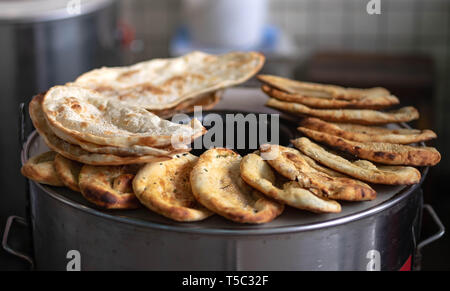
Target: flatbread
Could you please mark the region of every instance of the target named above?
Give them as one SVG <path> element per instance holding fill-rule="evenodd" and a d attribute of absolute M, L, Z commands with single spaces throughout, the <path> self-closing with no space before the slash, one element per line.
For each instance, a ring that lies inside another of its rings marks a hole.
<path fill-rule="evenodd" d="M 438 137 L 433 131 L 426 129 L 427 130 L 407 129 L 390 129 L 382 127 L 368 126 L 349 124 L 332 123 L 324 121 L 317 118 L 304 118 L 301 123 L 301 127 L 330 134 L 336 136 L 349 140 L 360 142 L 378 142 L 398 144 L 408 144 L 426 141 Z"/>
<path fill-rule="evenodd" d="M 132 182 L 139 169 L 140 165 L 110 166 L 104 166 L 100 167 L 96 166 L 84 165 L 81 170 L 79 177 L 79 185 L 82 195 L 90 202 L 102 208 L 109 209 L 137 209 L 141 204 L 133 192 L 132 186 Z"/>
<path fill-rule="evenodd" d="M 249 154 L 243 158 L 240 166 L 241 176 L 244 181 L 256 189 L 268 196 L 292 207 L 317 213 L 337 213 L 341 212 L 341 205 L 335 201 L 320 197 L 315 195 L 310 191 L 301 187 L 301 186 L 298 182 L 290 181 L 279 181 L 269 165 L 259 156 L 255 154 Z"/>
<path fill-rule="evenodd" d="M 368 142 L 364 143 L 347 140 L 343 138 L 318 131 L 311 130 L 303 127 L 299 127 L 299 130 L 307 136 L 314 140 L 348 153 L 360 158 L 379 163 L 391 165 L 429 166 L 435 166 L 441 159 L 441 155 L 435 148 L 429 147 L 420 147 L 386 143 L 382 143 Z"/>
<path fill-rule="evenodd" d="M 99 154 L 91 153 L 83 149 L 79 146 L 66 142 L 55 135 L 48 125 L 42 110 L 41 104 L 43 96 L 42 94 L 34 97 L 29 105 L 29 113 L 34 126 L 49 148 L 68 159 L 80 162 L 81 163 L 91 165 L 119 165 L 144 163 L 167 160 L 171 157 L 144 156 L 136 157 L 124 157 L 108 154 Z"/>
<path fill-rule="evenodd" d="M 206 130 L 197 119 L 193 119 L 190 126 L 175 123 L 162 119 L 140 107 L 120 103 L 114 100 L 110 100 L 93 91 L 74 86 L 57 86 L 52 88 L 46 93 L 42 102 L 42 108 L 48 122 L 51 126 L 77 139 L 100 145 L 123 147 L 128 147 L 134 145 L 157 147 L 172 145 L 175 143 L 188 144 L 194 139 L 204 134 Z"/>
<path fill-rule="evenodd" d="M 238 154 L 228 149 L 219 149 L 211 149 L 202 154 L 191 172 L 190 180 L 194 197 L 207 208 L 216 213 L 228 219 L 236 222 L 257 224 L 270 222 L 282 213 L 284 206 L 279 203 L 267 198 L 261 193 L 248 186 L 242 179 L 240 173 L 239 166 L 242 159 Z"/>
<path fill-rule="evenodd" d="M 301 104 L 281 101 L 274 98 L 270 98 L 265 105 L 267 106 L 301 116 L 310 116 L 320 118 L 325 120 L 346 123 L 352 123 L 368 125 L 385 124 L 389 123 L 408 122 L 419 118 L 419 112 L 413 107 L 404 107 L 396 110 L 385 112 L 366 109 L 313 109 Z"/>
<path fill-rule="evenodd" d="M 61 155 L 57 154 L 54 160 L 54 165 L 55 171 L 57 175 L 64 185 L 74 191 L 79 192 L 81 191 L 79 187 L 79 175 L 83 164 L 67 159 Z"/>
<path fill-rule="evenodd" d="M 276 89 L 268 85 L 263 85 L 261 90 L 271 97 L 275 98 L 282 101 L 298 103 L 314 108 L 323 109 L 342 109 L 346 108 L 355 109 L 380 109 L 399 104 L 399 101 L 397 97 L 390 95 L 383 95 L 365 96 L 359 99 L 347 100 L 308 96 L 296 93 L 287 93 Z"/>
<path fill-rule="evenodd" d="M 56 153 L 52 151 L 48 151 L 38 155 L 31 158 L 22 166 L 21 171 L 22 175 L 36 182 L 43 184 L 54 186 L 64 186 L 63 182 L 59 178 L 55 171 L 54 166 L 54 160 L 56 156 Z"/>
<path fill-rule="evenodd" d="M 134 192 L 142 204 L 153 211 L 171 219 L 182 222 L 197 221 L 205 219 L 214 214 L 196 201 L 192 193 L 190 181 L 190 174 L 199 157 L 186 153 L 175 156 L 172 160 L 161 162 L 147 164 L 139 170 L 133 182 L 133 186 Z"/>
<path fill-rule="evenodd" d="M 348 178 L 330 176 L 314 167 L 310 166 L 309 162 L 302 153 L 295 149 L 276 145 L 271 145 L 265 144 L 260 147 L 261 153 L 277 150 L 279 154 L 275 158 L 267 160 L 267 163 L 281 175 L 293 181 L 297 181 L 301 188 L 304 188 L 318 196 L 335 200 L 360 201 L 372 200 L 376 198 L 376 191 L 366 184 L 356 180 Z"/>
<path fill-rule="evenodd" d="M 330 85 L 306 82 L 296 81 L 281 77 L 270 75 L 258 75 L 257 78 L 261 81 L 275 88 L 288 93 L 312 97 L 332 99 L 351 100 L 356 100 L 385 97 L 392 100 L 397 97 L 392 96 L 388 90 L 384 88 L 378 87 L 367 89 L 346 88 L 334 85 Z"/>
<path fill-rule="evenodd" d="M 407 185 L 419 183 L 421 178 L 420 172 L 416 169 L 412 167 L 396 166 L 385 166 L 377 165 L 365 160 L 359 160 L 352 162 L 338 155 L 331 153 L 318 145 L 310 141 L 308 138 L 304 137 L 290 141 L 299 149 L 306 155 L 320 163 L 334 170 L 363 181 L 376 184 L 395 185 Z"/>
<path fill-rule="evenodd" d="M 195 107 L 199 106 L 204 111 L 213 109 L 220 101 L 223 95 L 223 90 L 210 93 L 204 95 L 204 97 L 195 98 L 184 101 L 172 108 L 165 109 L 159 110 L 149 110 L 153 113 L 159 116 L 159 117 L 167 119 L 177 114 L 185 114 L 189 113 L 194 112 Z"/>
<path fill-rule="evenodd" d="M 211 55 L 196 51 L 181 57 L 169 59 L 157 59 L 140 63 L 127 67 L 105 68 L 97 69 L 82 75 L 75 81 L 76 85 L 101 92 L 107 98 L 117 100 L 124 103 L 129 103 L 150 110 L 159 110 L 173 107 L 186 100 L 200 96 L 204 94 L 240 84 L 246 81 L 256 74 L 263 66 L 265 59 L 262 54 L 255 52 L 233 52 L 221 55 Z"/>

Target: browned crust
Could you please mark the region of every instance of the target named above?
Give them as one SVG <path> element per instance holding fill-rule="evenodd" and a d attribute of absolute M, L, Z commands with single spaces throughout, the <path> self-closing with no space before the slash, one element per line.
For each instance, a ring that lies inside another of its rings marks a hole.
<path fill-rule="evenodd" d="M 366 184 L 356 180 L 348 178 L 330 176 L 323 172 L 317 170 L 309 165 L 302 153 L 295 149 L 274 145 L 265 145 L 260 148 L 261 153 L 276 148 L 280 154 L 275 159 L 268 159 L 266 162 L 280 174 L 289 179 L 298 182 L 300 186 L 312 192 L 316 195 L 334 200 L 357 201 L 361 201 L 372 200 L 376 198 L 376 191 Z"/>
<path fill-rule="evenodd" d="M 79 192 L 81 191 L 78 182 L 79 174 L 83 165 L 80 163 L 67 159 L 61 155 L 57 154 L 54 161 L 54 167 L 57 174 L 59 178 L 63 183 L 67 187 L 74 191 Z"/>
<path fill-rule="evenodd" d="M 359 158 L 365 159 L 371 161 L 391 165 L 429 166 L 433 166 L 440 162 L 441 156 L 439 152 L 435 148 L 427 147 L 416 147 L 404 145 L 384 143 L 363 143 L 351 141 L 322 132 L 311 130 L 306 128 L 300 127 L 299 130 L 306 135 L 316 141 L 327 144 L 329 146 L 334 147 L 340 150 L 351 154 Z"/>
<path fill-rule="evenodd" d="M 295 147 L 301 150 L 306 155 L 320 163 L 334 170 L 355 178 L 368 182 L 376 184 L 395 185 L 409 185 L 419 183 L 421 178 L 420 172 L 416 169 L 412 167 L 396 166 L 389 166 L 375 165 L 368 161 L 360 160 L 352 162 L 327 150 L 312 142 L 307 138 L 303 137 L 291 141 Z"/>
<path fill-rule="evenodd" d="M 257 224 L 266 223 L 271 221 L 281 214 L 284 209 L 283 205 L 266 197 L 261 193 L 253 189 L 242 181 L 233 181 L 236 183 L 242 183 L 241 186 L 258 198 L 254 202 L 250 209 L 245 209 L 238 205 L 230 208 L 227 204 L 222 202 L 227 197 L 217 197 L 215 192 L 220 189 L 214 189 L 214 185 L 206 185 L 209 178 L 214 179 L 220 179 L 221 177 L 214 176 L 212 165 L 217 162 L 218 157 L 239 163 L 241 159 L 239 155 L 231 150 L 222 148 L 211 149 L 202 154 L 191 172 L 190 180 L 194 197 L 204 206 L 214 212 L 230 220 L 241 223 L 248 223 Z M 237 168 L 238 179 L 242 179 L 240 177 L 239 168 Z M 255 204 L 260 210 L 255 213 Z M 226 171 L 231 172 L 230 169 L 220 168 Z"/>
<path fill-rule="evenodd" d="M 404 107 L 397 110 L 385 112 L 366 109 L 313 109 L 302 104 L 280 101 L 274 98 L 270 98 L 266 103 L 266 106 L 274 108 L 300 116 L 310 116 L 320 118 L 329 121 L 345 123 L 351 123 L 369 125 L 385 124 L 389 123 L 408 122 L 419 118 L 419 112 L 413 107 Z"/>
<path fill-rule="evenodd" d="M 113 167 L 96 167 L 88 165 L 84 165 L 80 173 L 79 180 L 79 185 L 82 195 L 90 202 L 102 208 L 109 209 L 135 209 L 140 207 L 140 203 L 134 193 L 122 193 L 119 191 L 112 188 L 112 177 L 108 177 L 108 170 Z"/>
<path fill-rule="evenodd" d="M 328 122 L 315 118 L 306 118 L 300 123 L 301 127 L 320 132 L 323 132 L 349 140 L 360 142 L 382 142 L 387 143 L 408 144 L 426 141 L 436 138 L 438 136 L 432 131 L 427 129 L 425 130 L 412 130 L 404 129 L 400 130 L 394 129 L 390 129 L 379 127 L 371 127 L 360 125 L 350 125 L 352 124 L 342 125 Z"/>
<path fill-rule="evenodd" d="M 341 109 L 345 108 L 354 109 L 380 109 L 399 104 L 399 100 L 394 96 L 390 95 L 371 98 L 370 97 L 366 97 L 359 99 L 347 100 L 316 97 L 306 96 L 301 94 L 289 93 L 276 89 L 268 85 L 263 85 L 261 90 L 271 97 L 284 101 L 298 103 L 314 108 L 323 109 Z"/>
<path fill-rule="evenodd" d="M 54 159 L 57 153 L 53 152 L 46 152 L 30 158 L 22 167 L 21 170 L 22 175 L 36 182 L 52 186 L 64 186 L 63 182 L 59 178 L 55 171 L 54 166 Z"/>

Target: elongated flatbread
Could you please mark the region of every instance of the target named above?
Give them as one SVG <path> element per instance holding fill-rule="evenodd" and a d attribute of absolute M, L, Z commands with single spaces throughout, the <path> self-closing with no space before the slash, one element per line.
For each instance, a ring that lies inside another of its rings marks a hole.
<path fill-rule="evenodd" d="M 272 97 L 282 101 L 298 103 L 314 108 L 323 109 L 341 109 L 345 108 L 354 109 L 380 109 L 399 104 L 399 100 L 395 96 L 382 94 L 383 95 L 365 96 L 359 99 L 347 100 L 308 96 L 296 93 L 287 93 L 264 84 L 262 87 L 263 92 Z"/>
<path fill-rule="evenodd" d="M 204 206 L 214 212 L 228 219 L 236 222 L 257 224 L 270 222 L 283 212 L 284 206 L 279 203 L 267 198 L 261 193 L 248 186 L 242 179 L 240 173 L 240 163 L 242 159 L 237 153 L 227 149 L 210 149 L 201 155 L 197 163 L 194 167 L 191 173 L 190 180 L 194 197 Z"/>
<path fill-rule="evenodd" d="M 54 186 L 64 186 L 63 182 L 59 178 L 55 171 L 54 166 L 54 160 L 57 154 L 53 151 L 49 151 L 38 155 L 31 158 L 22 166 L 21 171 L 22 175 L 36 182 L 43 184 Z"/>
<path fill-rule="evenodd" d="M 91 153 L 83 149 L 79 146 L 66 142 L 55 135 L 48 125 L 42 110 L 41 104 L 43 96 L 42 94 L 40 95 L 36 95 L 29 104 L 29 113 L 34 126 L 49 148 L 68 159 L 80 162 L 80 163 L 92 165 L 119 165 L 144 163 L 167 160 L 171 157 L 144 156 L 136 157 L 124 157 L 108 154 L 99 154 Z"/>
<path fill-rule="evenodd" d="M 366 184 L 356 180 L 348 178 L 330 176 L 323 172 L 315 169 L 318 167 L 312 167 L 302 153 L 295 149 L 276 145 L 269 145 L 267 144 L 260 147 L 261 154 L 267 151 L 272 151 L 276 150 L 279 154 L 273 159 L 268 159 L 267 163 L 275 169 L 278 173 L 287 178 L 298 183 L 302 187 L 314 193 L 315 195 L 335 200 L 358 201 L 372 200 L 376 198 L 376 191 Z"/>
<path fill-rule="evenodd" d="M 341 205 L 335 201 L 314 195 L 312 192 L 302 188 L 298 182 L 290 181 L 279 181 L 269 165 L 259 156 L 255 154 L 249 154 L 243 158 L 240 167 L 241 176 L 244 181 L 256 189 L 268 196 L 281 202 L 296 208 L 318 213 L 337 213 L 341 211 Z"/>
<path fill-rule="evenodd" d="M 301 123 L 301 127 L 307 128 L 313 130 L 326 133 L 353 141 L 362 142 L 378 142 L 398 144 L 410 144 L 425 141 L 436 138 L 437 136 L 433 131 L 429 130 L 405 129 L 390 129 L 382 127 L 367 126 L 352 124 L 344 124 L 327 122 L 316 118 L 304 118 Z"/>
<path fill-rule="evenodd" d="M 322 132 L 311 130 L 306 128 L 300 127 L 299 130 L 312 139 L 351 154 L 359 158 L 384 164 L 393 165 L 429 166 L 435 165 L 440 162 L 441 157 L 440 153 L 434 148 L 430 147 L 419 147 L 404 145 L 385 143 L 368 142 L 364 143 L 347 140 L 343 138 Z"/>
<path fill-rule="evenodd" d="M 190 174 L 198 159 L 195 155 L 187 153 L 176 155 L 172 160 L 167 161 L 147 164 L 138 172 L 133 182 L 133 186 L 134 192 L 142 204 L 151 210 L 162 215 L 174 220 L 184 222 L 202 220 L 214 214 L 196 201 L 192 193 L 190 181 Z"/>
<path fill-rule="evenodd" d="M 346 123 L 352 123 L 370 125 L 404 122 L 408 122 L 419 118 L 419 112 L 413 107 L 404 107 L 397 110 L 385 112 L 366 109 L 313 109 L 301 104 L 281 101 L 274 98 L 270 98 L 265 105 L 267 106 L 294 114 L 304 116 L 311 116 L 323 119 L 328 121 L 332 121 Z"/>
<path fill-rule="evenodd" d="M 84 165 L 81 170 L 79 177 L 79 185 L 82 195 L 90 202 L 100 207 L 107 209 L 136 209 L 141 205 L 134 193 L 132 187 L 132 182 L 140 166 L 138 165 L 112 166 L 96 166 Z"/>
<path fill-rule="evenodd" d="M 100 145 L 123 147 L 128 147 L 134 145 L 157 147 L 172 145 L 176 143 L 189 144 L 194 139 L 205 133 L 205 129 L 198 120 L 193 119 L 190 126 L 178 124 L 162 119 L 140 107 L 123 104 L 114 100 L 110 100 L 93 91 L 74 86 L 57 86 L 52 88 L 46 93 L 42 102 L 42 108 L 48 123 L 55 128 L 77 139 Z"/>
<path fill-rule="evenodd" d="M 306 155 L 320 163 L 334 170 L 363 181 L 377 184 L 396 185 L 407 185 L 419 183 L 421 178 L 420 172 L 416 169 L 412 167 L 396 166 L 377 166 L 366 160 L 359 160 L 352 162 L 342 157 L 332 153 L 312 142 L 307 138 L 302 137 L 298 139 L 292 140 L 293 145 L 302 151 Z"/>
<path fill-rule="evenodd" d="M 54 166 L 56 174 L 66 187 L 70 188 L 74 191 L 79 192 L 81 191 L 79 187 L 79 175 L 83 164 L 67 159 L 61 155 L 57 154 L 54 161 Z"/>
<path fill-rule="evenodd" d="M 127 67 L 105 68 L 97 69 L 82 75 L 75 81 L 76 85 L 99 91 L 107 98 L 117 100 L 124 103 L 129 103 L 150 110 L 158 110 L 171 108 L 184 101 L 201 95 L 245 82 L 258 72 L 263 66 L 265 59 L 262 54 L 255 52 L 233 52 L 221 55 L 211 55 L 196 51 L 178 58 L 166 59 L 156 59 L 140 63 Z"/>
<path fill-rule="evenodd" d="M 367 89 L 346 88 L 334 85 L 330 85 L 306 82 L 296 81 L 281 77 L 270 75 L 258 75 L 257 78 L 261 81 L 273 87 L 285 92 L 293 94 L 299 94 L 305 96 L 331 99 L 352 100 L 356 100 L 368 98 L 376 98 L 383 97 L 390 98 L 391 96 L 390 92 L 384 88 L 379 87 Z"/>

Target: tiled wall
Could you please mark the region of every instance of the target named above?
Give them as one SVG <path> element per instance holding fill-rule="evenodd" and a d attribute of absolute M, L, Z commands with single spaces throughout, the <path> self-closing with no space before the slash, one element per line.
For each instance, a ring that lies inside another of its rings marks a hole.
<path fill-rule="evenodd" d="M 450 124 L 450 116 L 446 109 L 450 109 L 450 0 L 381 0 L 381 15 L 367 15 L 366 6 L 369 0 L 270 0 L 270 10 L 269 21 L 278 26 L 293 39 L 297 47 L 298 59 L 305 58 L 315 49 L 348 49 L 360 51 L 406 53 L 424 53 L 432 56 L 436 62 L 437 82 L 437 94 L 435 103 L 437 124 L 436 129 L 440 132 L 448 133 L 439 140 L 440 148 L 447 148 L 450 144 L 450 131 L 446 125 Z M 124 18 L 137 29 L 136 37 L 143 41 L 135 46 L 139 51 L 128 56 L 129 63 L 151 58 L 168 56 L 170 37 L 182 21 L 180 15 L 181 0 L 122 0 Z"/>

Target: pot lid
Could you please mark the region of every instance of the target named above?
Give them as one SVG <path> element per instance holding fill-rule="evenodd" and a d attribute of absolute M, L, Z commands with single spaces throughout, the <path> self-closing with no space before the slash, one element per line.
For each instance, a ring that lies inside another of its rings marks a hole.
<path fill-rule="evenodd" d="M 0 0 L 0 22 L 10 22 L 12 23 L 45 21 L 70 18 L 90 13 L 104 7 L 108 4 L 117 1 L 115 0 Z"/>

